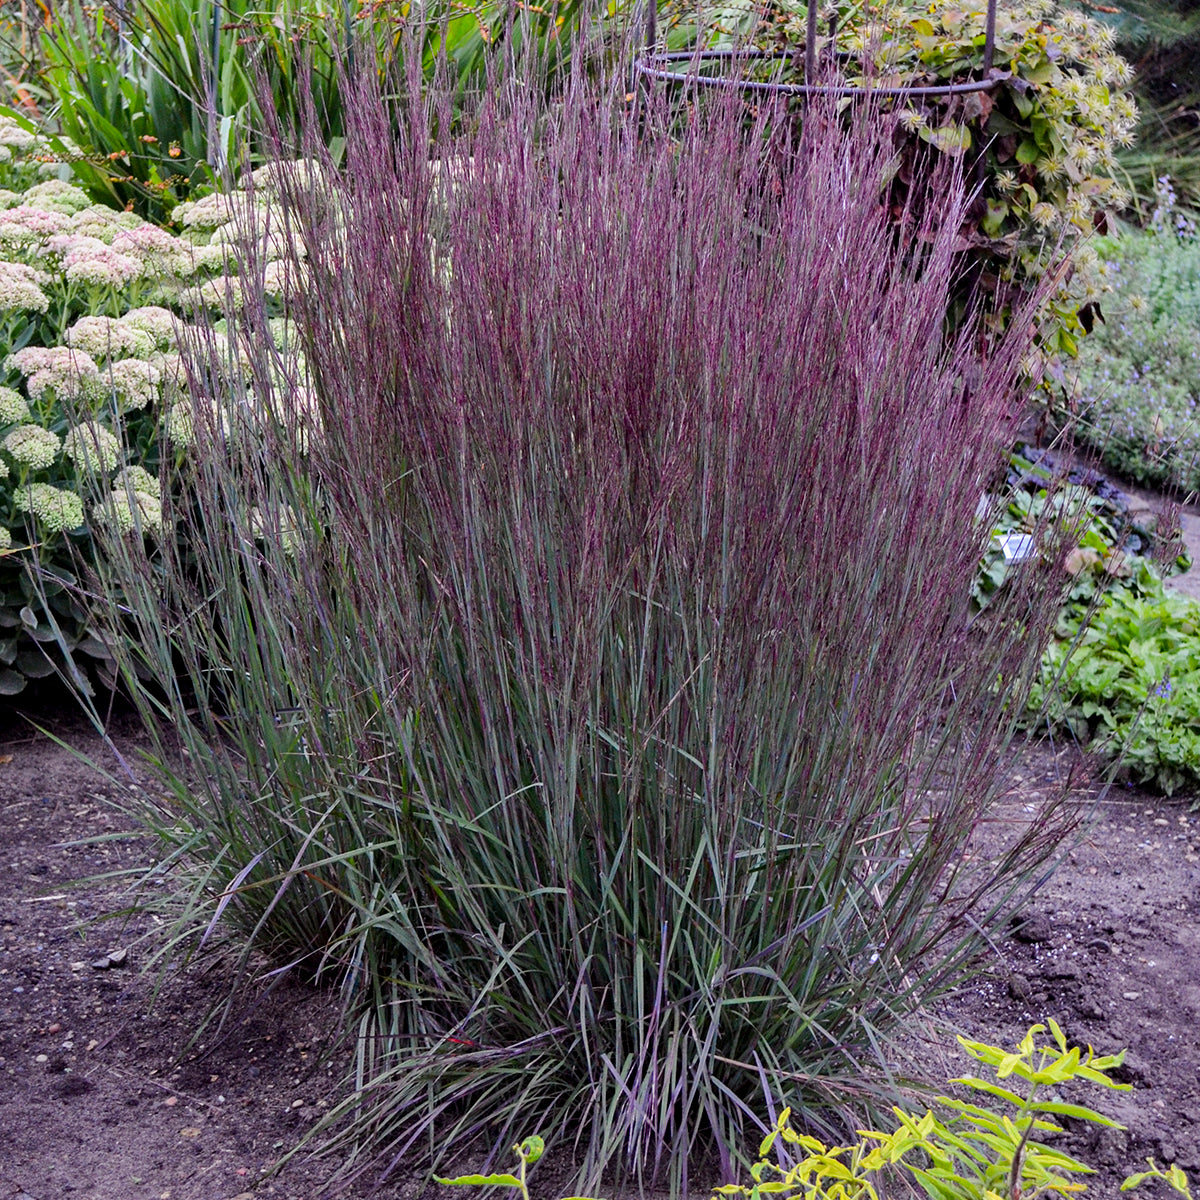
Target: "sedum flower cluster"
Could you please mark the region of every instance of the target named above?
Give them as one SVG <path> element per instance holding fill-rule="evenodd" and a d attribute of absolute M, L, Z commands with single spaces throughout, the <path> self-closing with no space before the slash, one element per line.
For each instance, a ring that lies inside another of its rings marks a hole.
<path fill-rule="evenodd" d="M 63 452 L 79 471 L 90 473 L 106 473 L 114 471 L 120 458 L 121 444 L 117 436 L 100 424 L 94 422 L 71 427 L 63 441 Z"/>
<path fill-rule="evenodd" d="M 0 262 L 0 311 L 6 316 L 29 313 L 45 313 L 49 306 L 49 297 L 44 287 L 51 281 L 47 273 L 23 262 Z"/>
<path fill-rule="evenodd" d="M 119 472 L 112 481 L 111 491 L 94 505 L 93 512 L 98 521 L 116 529 L 123 534 L 135 532 L 161 534 L 163 529 L 163 513 L 160 481 L 142 467 L 132 466 Z"/>
<path fill-rule="evenodd" d="M 31 554 L 49 571 L 72 572 L 96 530 L 152 540 L 167 537 L 163 484 L 203 437 L 231 438 L 245 416 L 239 406 L 260 406 L 287 428 L 317 429 L 303 359 L 294 353 L 295 335 L 284 315 L 283 298 L 304 284 L 299 271 L 282 267 L 290 249 L 279 205 L 280 167 L 277 163 L 246 177 L 245 186 L 230 196 L 213 195 L 179 207 L 173 230 L 93 203 L 85 191 L 45 168 L 46 146 L 14 121 L 0 116 L 0 446 L 0 691 L 12 691 L 22 669 L 20 608 L 30 602 L 21 588 Z M 271 328 L 272 352 L 282 364 L 277 400 L 262 406 L 245 387 L 252 359 L 246 336 L 217 317 L 234 318 L 240 297 L 249 290 L 279 298 Z M 197 370 L 220 379 L 231 399 L 202 434 L 189 393 L 189 373 Z M 85 644 L 81 613 L 63 599 L 55 613 L 62 636 Z M 46 662 L 43 652 L 29 647 L 30 670 Z M 310 186 L 320 185 L 318 173 L 305 169 Z"/>
<path fill-rule="evenodd" d="M 53 432 L 35 424 L 21 424 L 9 432 L 3 442 L 3 446 L 16 464 L 34 471 L 44 470 L 50 467 L 58 457 L 62 444 L 60 438 Z"/>
<path fill-rule="evenodd" d="M 89 354 L 69 346 L 28 347 L 8 356 L 4 362 L 5 369 L 25 376 L 26 393 L 31 401 L 41 401 L 50 393 L 56 400 L 85 403 L 99 398 L 101 387 L 99 366 Z"/>
<path fill-rule="evenodd" d="M 35 517 L 44 532 L 52 535 L 78 529 L 84 524 L 83 504 L 78 494 L 71 489 L 38 481 L 17 489 L 15 493 L 15 501 L 17 509 Z"/>

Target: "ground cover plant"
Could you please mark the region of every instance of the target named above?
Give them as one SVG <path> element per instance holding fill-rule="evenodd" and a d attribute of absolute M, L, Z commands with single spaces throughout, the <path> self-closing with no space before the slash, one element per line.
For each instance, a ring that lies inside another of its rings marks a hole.
<path fill-rule="evenodd" d="M 1002 493 L 1007 503 L 993 515 L 992 539 L 972 587 L 973 604 L 983 611 L 1030 559 L 1038 531 L 1048 519 L 1064 523 L 1074 530 L 1074 545 L 1062 559 L 1062 609 L 1042 662 L 1040 679 L 1028 698 L 1032 728 L 1056 734 L 1063 731 L 1121 769 L 1133 781 L 1167 792 L 1194 791 L 1200 779 L 1200 716 L 1194 703 L 1200 684 L 1196 675 L 1199 608 L 1194 600 L 1167 592 L 1163 580 L 1191 566 L 1170 510 L 1151 526 L 1133 521 L 1122 493 L 1095 471 L 1067 467 L 1056 453 L 1023 446 L 1012 454 Z"/>
<path fill-rule="evenodd" d="M 1200 688 L 1196 672 L 1200 608 L 1194 600 L 1167 592 L 1163 580 L 1191 566 L 1191 558 L 1180 552 L 1179 531 L 1169 511 L 1150 527 L 1133 521 L 1122 493 L 1095 471 L 1067 467 L 1056 453 L 1023 446 L 1012 455 L 1004 486 L 1007 503 L 994 517 L 992 542 L 982 561 L 972 591 L 974 603 L 983 610 L 1034 551 L 1011 539 L 1033 539 L 1048 516 L 1065 522 L 1075 529 L 1075 544 L 1060 562 L 1066 588 L 1054 638 L 1043 656 L 1041 676 L 1029 699 L 1032 727 L 1054 733 L 1065 732 L 1123 770 L 1128 778 L 1171 795 L 1179 791 L 1194 792 L 1200 780 L 1200 715 L 1194 702 Z"/>
<path fill-rule="evenodd" d="M 1200 242 L 1193 221 L 1178 208 L 1169 178 L 1158 182 L 1158 202 L 1148 228 L 1101 242 L 1100 251 L 1108 260 L 1109 276 L 1117 290 L 1106 310 L 1107 321 L 1096 330 L 1081 359 L 1079 374 L 1080 417 L 1078 436 L 1099 452 L 1106 464 L 1132 479 L 1191 493 L 1200 487 Z"/>
<path fill-rule="evenodd" d="M 1059 637 L 1047 650 L 1044 666 L 1045 683 L 1035 690 L 1031 700 L 1051 729 L 1066 729 L 1119 762 L 1130 779 L 1172 795 L 1179 791 L 1194 797 L 1200 785 L 1200 606 L 1193 599 L 1166 592 L 1158 579 L 1148 579 L 1138 591 L 1121 585 L 1106 595 L 1094 614 L 1068 610 L 1060 624 Z"/>
<path fill-rule="evenodd" d="M 729 1162 L 753 1124 L 765 1077 L 828 1107 L 870 1093 L 889 1029 L 968 968 L 984 931 L 1073 819 L 1052 801 L 996 862 L 974 863 L 963 852 L 992 795 L 996 753 L 1018 719 L 1057 601 L 1035 567 L 968 626 L 964 603 L 989 531 L 975 519 L 981 491 L 1022 410 L 1011 386 L 1027 347 L 1010 336 L 978 359 L 979 328 L 941 337 L 966 189 L 953 174 L 938 179 L 945 219 L 902 247 L 880 208 L 892 128 L 869 119 L 793 146 L 747 136 L 742 110 L 717 107 L 680 126 L 576 80 L 570 103 L 549 105 L 532 90 L 498 83 L 471 123 L 452 128 L 446 93 L 425 101 L 415 76 L 399 83 L 401 131 L 367 79 L 353 106 L 343 171 L 296 172 L 289 217 L 308 281 L 293 300 L 308 376 L 281 371 L 251 263 L 243 270 L 240 328 L 251 331 L 246 381 L 208 370 L 196 345 L 189 412 L 197 450 L 180 465 L 186 492 L 163 500 L 174 540 L 107 539 L 94 592 L 123 597 L 111 623 L 136 635 L 122 653 L 123 678 L 159 742 L 163 804 L 140 809 L 192 891 L 163 952 L 189 950 L 232 927 L 274 965 L 342 985 L 359 1059 L 351 1095 L 324 1131 L 365 1160 L 412 1164 L 449 1139 L 481 1135 L 502 1148 L 531 1120 L 578 1156 L 582 1179 L 611 1170 L 680 1187 L 706 1152 Z M 169 767 L 175 737 L 189 754 L 186 775 Z"/>

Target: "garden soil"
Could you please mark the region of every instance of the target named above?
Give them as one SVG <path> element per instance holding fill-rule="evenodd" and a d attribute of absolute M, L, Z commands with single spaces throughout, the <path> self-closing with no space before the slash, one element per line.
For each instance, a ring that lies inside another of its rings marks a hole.
<path fill-rule="evenodd" d="M 112 803 L 114 792 L 103 776 L 34 728 L 11 706 L 0 711 L 0 1200 L 229 1200 L 263 1196 L 306 1200 L 337 1195 L 327 1182 L 331 1164 L 294 1158 L 276 1173 L 271 1169 L 335 1095 L 348 1055 L 330 1048 L 337 998 L 287 982 L 248 996 L 221 1036 L 188 1041 L 228 981 L 229 961 L 205 959 L 164 975 L 145 974 L 149 919 L 105 916 L 129 903 L 129 879 L 149 862 L 151 849 Z M 1066 1146 L 1100 1167 L 1089 1194 L 1115 1197 L 1121 1178 L 1149 1155 L 1200 1174 L 1200 823 L 1184 802 L 1113 787 L 1103 797 L 1081 771 L 1076 753 L 1042 744 L 1019 748 L 1009 765 L 1009 788 L 975 846 L 979 852 L 1026 820 L 1044 792 L 1074 776 L 1073 800 L 1091 814 L 1087 832 L 1037 894 L 1024 919 L 995 943 L 980 976 L 930 1015 L 980 1040 L 1015 1043 L 1030 1023 L 1054 1016 L 1072 1039 L 1106 1053 L 1129 1048 L 1120 1076 L 1132 1089 L 1086 1097 L 1126 1126 L 1126 1130 L 1068 1130 Z M 59 712 L 44 703 L 35 720 L 105 767 L 114 766 L 99 738 L 64 705 Z M 124 756 L 136 761 L 141 743 L 132 719 L 117 716 L 112 729 Z M 384 1183 L 377 1195 L 415 1197 L 427 1189 L 424 1178 Z M 946 1052 L 945 1071 L 961 1074 L 968 1061 Z M 943 1035 L 926 1049 L 955 1044 Z"/>

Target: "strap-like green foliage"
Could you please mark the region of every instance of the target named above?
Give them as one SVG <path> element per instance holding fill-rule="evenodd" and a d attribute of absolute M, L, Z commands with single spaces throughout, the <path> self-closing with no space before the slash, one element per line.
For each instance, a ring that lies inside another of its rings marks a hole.
<path fill-rule="evenodd" d="M 128 203 L 159 220 L 196 187 L 230 175 L 261 136 L 271 108 L 285 130 L 308 118 L 304 94 L 311 96 L 311 114 L 334 150 L 343 143 L 346 123 L 340 84 L 342 70 L 363 65 L 383 67 L 403 37 L 416 37 L 427 74 L 443 63 L 450 76 L 465 85 L 481 86 L 490 51 L 503 44 L 515 52 L 528 45 L 549 72 L 563 65 L 588 12 L 581 0 L 518 7 L 494 2 L 465 8 L 443 0 L 417 8 L 406 2 L 361 6 L 348 0 L 330 5 L 311 0 L 147 0 L 90 5 L 70 0 L 56 7 L 43 35 L 44 84 L 55 101 L 53 116 L 61 130 L 80 150 L 73 167 L 78 181 L 98 201 L 123 207 Z M 606 18 L 609 28 L 619 27 L 618 4 Z M 264 106 L 264 83 L 271 102 Z"/>
<path fill-rule="evenodd" d="M 144 214 L 161 220 L 197 186 L 235 166 L 252 131 L 262 128 L 260 72 L 282 121 L 298 118 L 303 81 L 329 137 L 341 135 L 342 116 L 336 83 L 339 28 L 313 0 L 274 0 L 264 4 L 235 0 L 138 0 L 133 4 L 84 6 L 73 0 L 57 7 L 42 36 L 46 84 L 54 99 L 53 121 L 81 152 L 72 166 L 77 179 L 95 200 L 121 207 L 131 202 Z"/>

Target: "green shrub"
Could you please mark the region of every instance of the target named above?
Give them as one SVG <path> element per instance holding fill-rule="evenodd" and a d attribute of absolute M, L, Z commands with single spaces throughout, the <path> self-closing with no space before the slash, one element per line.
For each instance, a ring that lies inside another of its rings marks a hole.
<path fill-rule="evenodd" d="M 1024 295 L 1052 270 L 1058 283 L 1048 300 L 1038 357 L 1028 364 L 1033 379 L 1061 377 L 1061 359 L 1073 356 L 1107 286 L 1088 247 L 1074 254 L 1072 269 L 1065 271 L 1063 258 L 1090 236 L 1107 209 L 1123 208 L 1129 195 L 1117 181 L 1115 150 L 1132 143 L 1138 110 L 1128 91 L 1133 69 L 1113 51 L 1113 32 L 1099 21 L 1050 0 L 1029 0 L 998 10 L 993 77 L 999 82 L 992 91 L 945 97 L 914 96 L 898 99 L 902 131 L 893 193 L 902 193 L 924 146 L 968 160 L 981 175 L 983 190 L 961 230 L 960 248 L 968 268 L 955 301 L 960 305 L 974 288 L 991 292 L 993 319 L 1006 320 Z M 818 49 L 822 84 L 922 86 L 962 83 L 982 70 L 986 5 L 942 0 L 918 4 L 902 1 L 880 9 L 848 2 L 836 4 L 838 65 L 835 73 L 826 66 L 831 47 L 823 27 Z M 782 55 L 762 68 L 773 82 L 802 83 L 807 8 L 794 0 L 755 5 L 738 1 L 714 8 L 675 0 L 666 6 L 667 46 L 728 48 L 749 45 Z"/>
<path fill-rule="evenodd" d="M 1101 244 L 1117 294 L 1081 358 L 1079 374 L 1080 416 L 1078 435 L 1100 452 L 1107 465 L 1136 480 L 1193 492 L 1200 489 L 1200 239 L 1190 221 L 1175 208 L 1168 179 L 1159 183 L 1159 204 L 1150 227 Z"/>
<path fill-rule="evenodd" d="M 1200 605 L 1192 599 L 1167 593 L 1157 581 L 1139 596 L 1122 586 L 1107 594 L 1088 623 L 1079 612 L 1064 618 L 1060 638 L 1048 648 L 1043 665 L 1044 684 L 1035 689 L 1030 703 L 1039 706 L 1053 726 L 1069 728 L 1075 736 L 1118 758 L 1134 781 L 1151 785 L 1170 795 L 1183 790 L 1194 795 L 1200 785 Z"/>

